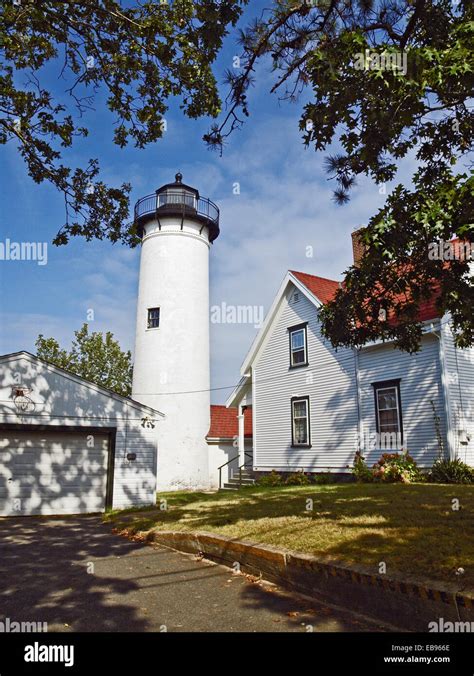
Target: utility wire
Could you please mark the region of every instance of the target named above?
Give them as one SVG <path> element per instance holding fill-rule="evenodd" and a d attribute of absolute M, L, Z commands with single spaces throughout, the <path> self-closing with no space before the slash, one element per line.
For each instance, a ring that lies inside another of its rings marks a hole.
<path fill-rule="evenodd" d="M 134 393 L 134 396 L 153 396 L 157 394 L 161 396 L 166 395 L 175 395 L 199 393 L 216 391 L 234 389 L 239 385 L 241 381 L 239 383 L 228 386 L 224 386 L 207 389 L 172 392 L 154 393 Z M 259 385 L 262 383 L 284 380 L 288 377 L 288 372 L 282 375 L 259 379 L 255 382 Z M 322 372 L 321 368 L 318 369 L 301 371 L 304 375 L 320 373 Z"/>
<path fill-rule="evenodd" d="M 234 390 L 239 385 L 240 381 L 232 385 L 225 385 L 221 387 L 212 387 L 208 389 L 200 390 L 182 390 L 179 392 L 135 392 L 133 396 L 146 397 L 152 397 L 156 395 L 163 396 L 170 396 L 178 394 L 198 394 L 204 392 L 217 392 L 221 390 Z M 277 376 L 273 376 L 270 378 L 264 378 L 257 380 L 258 384 L 263 383 L 272 382 L 276 380 L 284 380 L 287 376 L 286 372 L 284 375 Z M 12 402 L 12 399 L 0 399 L 0 403 Z M 317 371 L 304 371 L 305 374 L 311 373 L 311 375 Z M 94 383 L 100 387 L 103 387 L 98 383 Z M 125 396 L 125 399 L 130 398 Z M 125 395 L 118 395 L 123 396 Z"/>
<path fill-rule="evenodd" d="M 239 385 L 241 381 L 239 383 L 227 386 L 223 386 L 206 389 L 182 391 L 170 392 L 150 392 L 146 393 L 140 392 L 134 393 L 134 396 L 171 396 L 185 394 L 201 393 L 234 389 Z M 286 379 L 287 373 L 285 374 L 257 380 L 258 384 Z M 316 370 L 303 371 L 305 375 L 316 373 Z M 5 403 L 13 400 L 0 400 L 0 403 Z M 102 386 L 98 383 L 94 383 L 100 387 Z M 321 369 L 317 370 L 320 374 Z M 125 396 L 125 399 L 130 398 Z M 118 395 L 123 396 L 125 395 Z"/>

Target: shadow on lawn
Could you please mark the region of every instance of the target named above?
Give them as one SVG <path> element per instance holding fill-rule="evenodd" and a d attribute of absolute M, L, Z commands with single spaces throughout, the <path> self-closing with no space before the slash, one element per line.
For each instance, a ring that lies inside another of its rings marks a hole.
<path fill-rule="evenodd" d="M 165 511 L 152 511 L 133 518 L 133 530 L 147 530 L 154 527 L 162 529 L 182 529 L 184 524 L 187 530 L 218 531 L 236 539 L 253 540 L 305 551 L 343 561 L 369 565 L 376 574 L 382 561 L 387 565 L 387 574 L 399 572 L 417 579 L 431 578 L 448 582 L 459 590 L 474 588 L 474 488 L 461 486 L 419 485 L 379 485 L 342 484 L 319 487 L 311 486 L 288 489 L 246 489 L 237 494 L 177 494 L 168 496 L 169 509 Z M 462 505 L 459 511 L 452 510 L 452 501 L 456 497 Z M 313 499 L 313 511 L 306 511 L 307 499 Z M 466 570 L 464 575 L 456 576 L 455 572 L 460 566 Z"/>

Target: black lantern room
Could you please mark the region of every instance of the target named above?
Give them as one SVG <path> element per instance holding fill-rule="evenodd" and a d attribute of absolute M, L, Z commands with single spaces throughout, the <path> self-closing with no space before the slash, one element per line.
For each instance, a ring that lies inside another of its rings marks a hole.
<path fill-rule="evenodd" d="M 167 216 L 181 217 L 181 224 L 183 228 L 184 218 L 190 218 L 199 222 L 209 230 L 209 241 L 213 241 L 219 236 L 219 209 L 210 199 L 200 197 L 198 190 L 182 182 L 182 174 L 178 172 L 175 176 L 175 181 L 162 186 L 153 194 L 142 198 L 136 203 L 134 213 L 134 222 L 137 233 L 141 238 L 145 223 L 155 218 L 160 226 L 160 218 Z"/>

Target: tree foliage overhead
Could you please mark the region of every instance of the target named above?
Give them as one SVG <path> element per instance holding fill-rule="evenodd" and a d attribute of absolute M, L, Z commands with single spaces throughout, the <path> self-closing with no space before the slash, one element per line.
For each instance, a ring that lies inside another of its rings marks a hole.
<path fill-rule="evenodd" d="M 359 175 L 369 176 L 379 186 L 394 179 L 400 160 L 407 156 L 417 162 L 411 186 L 397 185 L 389 195 L 383 208 L 371 218 L 363 235 L 366 251 L 361 267 L 349 269 L 345 284 L 321 313 L 324 333 L 335 346 L 359 346 L 374 338 L 394 339 L 397 346 L 410 351 L 418 350 L 422 328 L 418 320 L 420 304 L 436 295 L 439 313 L 451 312 L 458 346 L 474 344 L 474 287 L 467 260 L 447 261 L 429 259 L 429 243 L 457 236 L 471 243 L 474 238 L 474 180 L 472 171 L 474 68 L 474 6 L 471 0 L 295 0 L 280 0 L 241 34 L 243 69 L 227 73 L 229 89 L 227 112 L 220 123 L 212 126 L 205 139 L 210 146 L 221 149 L 230 135 L 249 115 L 246 93 L 253 80 L 256 62 L 266 56 L 272 59 L 275 80 L 272 91 L 293 102 L 303 90 L 311 94 L 311 100 L 303 107 L 299 125 L 305 144 L 317 151 L 327 151 L 327 170 L 337 185 L 333 195 L 338 204 L 346 203 Z"/>
<path fill-rule="evenodd" d="M 269 0 L 266 9 L 239 35 L 242 49 L 241 68 L 230 68 L 226 77 L 229 92 L 221 120 L 212 125 L 204 140 L 218 150 L 249 115 L 247 96 L 259 60 L 270 59 L 275 80 L 271 91 L 292 102 L 304 91 L 311 97 L 302 109 L 299 125 L 306 146 L 328 153 L 327 168 L 336 185 L 334 196 L 339 205 L 347 202 L 358 177 L 367 176 L 380 186 L 396 178 L 396 169 L 403 157 L 416 160 L 412 184 L 395 186 L 382 209 L 371 218 L 364 233 L 366 253 L 359 268 L 349 268 L 344 286 L 321 313 L 324 333 L 334 345 L 359 346 L 372 339 L 392 338 L 397 346 L 410 351 L 418 349 L 421 335 L 418 307 L 435 293 L 440 313 L 450 312 L 458 346 L 474 344 L 474 288 L 466 260 L 447 262 L 428 258 L 428 246 L 434 241 L 447 241 L 456 236 L 473 243 L 474 180 L 472 171 L 474 66 L 474 6 L 471 0 Z M 35 182 L 49 180 L 64 194 L 67 218 L 54 242 L 64 244 L 72 234 L 121 241 L 133 246 L 138 241 L 127 223 L 130 186 L 110 187 L 100 180 L 97 160 L 73 170 L 62 162 L 61 151 L 71 146 L 75 136 L 87 136 L 88 113 L 95 93 L 107 91 L 107 106 L 115 116 L 114 140 L 120 147 L 132 141 L 139 149 L 161 137 L 169 98 L 177 96 L 187 117 L 218 116 L 222 108 L 212 67 L 226 35 L 235 25 L 247 0 L 132 0 L 123 3 L 112 0 L 6 0 L 1 3 L 6 56 L 1 76 L 0 141 L 15 140 Z M 57 101 L 42 82 L 45 71 L 54 67 L 67 82 L 68 105 Z"/>
<path fill-rule="evenodd" d="M 58 341 L 53 338 L 46 338 L 40 333 L 35 343 L 38 357 L 58 366 L 100 386 L 105 387 L 123 396 L 127 396 L 131 394 L 132 372 L 131 351 L 123 352 L 119 344 L 114 338 L 112 333 L 89 332 L 88 324 L 84 323 L 80 330 L 75 331 L 75 338 L 69 351 L 60 347 Z"/>
<path fill-rule="evenodd" d="M 176 0 L 168 2 L 147 0 L 124 2 L 104 0 L 1 0 L 1 27 L 3 39 L 3 57 L 0 74 L 0 143 L 16 142 L 32 179 L 36 182 L 50 181 L 64 196 L 66 220 L 55 239 L 56 244 L 66 244 L 70 236 L 81 235 L 87 238 L 106 238 L 132 245 L 138 243 L 128 225 L 130 184 L 112 187 L 100 180 L 98 159 L 91 159 L 86 166 L 73 168 L 64 163 L 62 155 L 73 143 L 75 137 L 87 136 L 95 98 L 105 93 L 107 106 L 114 117 L 113 140 L 120 148 L 131 142 L 140 149 L 161 137 L 164 130 L 164 118 L 170 97 L 178 97 L 184 114 L 191 118 L 207 115 L 215 117 L 220 111 L 220 100 L 212 66 L 228 30 L 239 18 L 244 0 Z M 46 84 L 53 79 L 59 84 L 64 83 L 64 96 L 59 101 Z"/>

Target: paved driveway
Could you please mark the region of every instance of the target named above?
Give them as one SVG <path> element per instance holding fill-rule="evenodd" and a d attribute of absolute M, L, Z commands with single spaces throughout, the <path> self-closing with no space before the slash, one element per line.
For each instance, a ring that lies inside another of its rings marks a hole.
<path fill-rule="evenodd" d="M 48 631 L 164 631 L 288 631 L 305 632 L 310 624 L 314 631 L 384 631 L 382 626 L 355 619 L 347 613 L 335 611 L 299 596 L 284 592 L 271 585 L 251 582 L 244 575 L 234 575 L 226 568 L 158 546 L 131 542 L 112 533 L 110 527 L 102 524 L 100 518 L 87 516 L 57 519 L 51 518 L 0 518 L 0 620 L 48 622 Z"/>

